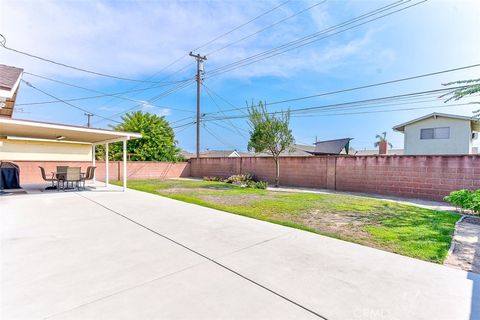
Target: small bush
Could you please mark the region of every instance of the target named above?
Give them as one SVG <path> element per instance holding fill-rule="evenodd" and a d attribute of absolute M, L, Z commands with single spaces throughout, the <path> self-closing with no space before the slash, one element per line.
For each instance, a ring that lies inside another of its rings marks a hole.
<path fill-rule="evenodd" d="M 258 189 L 267 189 L 268 185 L 268 182 L 264 181 L 259 181 L 255 182 L 255 188 Z"/>
<path fill-rule="evenodd" d="M 245 185 L 249 182 L 251 181 L 255 181 L 253 176 L 252 175 L 247 173 L 248 174 L 245 174 L 233 175 L 226 179 L 225 182 L 240 185 Z"/>
<path fill-rule="evenodd" d="M 219 182 L 223 181 L 222 178 L 213 176 L 206 176 L 202 178 L 204 179 L 202 180 L 207 181 L 214 181 Z"/>
<path fill-rule="evenodd" d="M 256 177 L 250 174 L 243 174 L 239 175 L 233 175 L 228 178 L 224 182 L 229 183 L 242 187 L 258 189 L 266 189 L 268 185 L 268 183 L 264 181 L 258 181 Z"/>
<path fill-rule="evenodd" d="M 458 208 L 465 210 L 470 210 L 477 213 L 480 212 L 480 189 L 475 191 L 466 189 L 462 189 L 460 190 L 451 192 L 448 196 L 444 197 L 444 200 L 454 205 Z"/>

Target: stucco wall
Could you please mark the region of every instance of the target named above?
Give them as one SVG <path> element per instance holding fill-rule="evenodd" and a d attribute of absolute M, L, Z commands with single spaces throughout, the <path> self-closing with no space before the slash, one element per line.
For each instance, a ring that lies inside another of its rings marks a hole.
<path fill-rule="evenodd" d="M 50 161 L 54 160 L 63 161 L 88 161 L 92 159 L 92 148 L 90 144 L 86 144 L 62 142 L 38 141 L 30 140 L 0 139 L 0 160 L 31 160 Z"/>
<path fill-rule="evenodd" d="M 404 137 L 404 143 L 405 155 L 431 155 L 464 154 L 471 154 L 471 130 L 470 121 L 441 117 L 434 118 L 432 117 L 427 119 L 410 124 L 405 126 Z M 421 129 L 434 128 L 438 128 L 441 127 L 450 127 L 450 139 L 420 139 L 420 135 Z"/>

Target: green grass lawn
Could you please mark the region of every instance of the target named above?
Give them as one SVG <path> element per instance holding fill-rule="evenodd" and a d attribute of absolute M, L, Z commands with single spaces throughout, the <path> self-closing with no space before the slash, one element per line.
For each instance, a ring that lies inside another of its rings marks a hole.
<path fill-rule="evenodd" d="M 301 229 L 424 260 L 440 263 L 445 259 L 451 240 L 455 224 L 460 215 L 375 199 L 345 195 L 320 194 L 297 192 L 280 192 L 265 190 L 243 188 L 221 182 L 182 180 L 143 180 L 139 181 L 129 181 L 130 188 L 237 214 Z"/>

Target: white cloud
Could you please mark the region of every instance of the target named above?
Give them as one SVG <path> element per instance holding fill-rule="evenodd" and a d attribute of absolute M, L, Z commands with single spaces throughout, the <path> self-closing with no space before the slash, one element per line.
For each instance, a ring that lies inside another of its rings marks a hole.
<path fill-rule="evenodd" d="M 1 5 L 1 31 L 7 38 L 8 46 L 88 69 L 128 77 L 144 77 L 162 69 L 167 64 L 198 46 L 278 4 L 278 2 L 180 2 L 166 1 L 118 2 L 46 1 L 4 0 Z M 310 31 L 315 32 L 332 20 L 327 13 L 327 5 L 321 4 L 311 11 L 298 16 L 260 34 L 209 57 L 206 67 L 211 69 L 271 48 L 304 35 Z M 311 70 L 316 63 L 309 58 L 318 59 L 320 54 L 333 57 L 357 54 L 358 50 L 339 44 L 319 51 L 318 46 L 303 48 L 301 57 L 295 51 L 228 73 L 236 76 L 287 75 L 294 71 Z M 292 8 L 286 6 L 198 51 L 205 53 L 260 29 L 311 5 L 314 2 L 299 2 Z M 88 75 L 1 50 L 2 62 L 23 67 L 28 71 L 52 76 L 89 77 Z M 169 69 L 174 70 L 188 63 L 194 64 L 192 58 L 187 57 Z M 180 74 L 175 77 L 190 76 L 194 69 L 190 69 L 188 73 Z M 92 81 L 106 80 L 91 76 Z"/>
<path fill-rule="evenodd" d="M 141 105 L 142 103 L 142 107 L 141 109 L 142 111 L 151 113 L 155 114 L 159 116 L 166 116 L 171 115 L 171 110 L 172 109 L 159 107 L 151 104 L 147 101 L 140 101 Z"/>

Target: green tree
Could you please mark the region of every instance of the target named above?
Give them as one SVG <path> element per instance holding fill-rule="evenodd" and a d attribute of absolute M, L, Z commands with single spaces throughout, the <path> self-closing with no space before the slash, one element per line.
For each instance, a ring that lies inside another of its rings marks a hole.
<path fill-rule="evenodd" d="M 279 158 L 280 154 L 291 147 L 294 142 L 294 138 L 290 129 L 289 130 L 290 112 L 280 112 L 278 116 L 267 112 L 265 103 L 259 102 L 258 105 L 253 104 L 249 109 L 250 139 L 248 145 L 248 151 L 265 152 L 272 155 L 275 165 L 276 170 L 275 185 L 277 188 L 279 185 L 279 177 L 280 173 Z"/>
<path fill-rule="evenodd" d="M 137 132 L 142 134 L 142 139 L 134 139 L 127 142 L 127 152 L 129 160 L 136 161 L 177 161 L 182 160 L 175 136 L 174 132 L 170 125 L 164 116 L 158 116 L 154 114 L 144 113 L 140 111 L 135 111 L 137 112 L 129 113 L 122 117 L 122 123 L 111 127 L 115 130 L 122 131 Z M 121 141 L 120 143 L 113 143 L 109 145 L 109 159 L 118 160 L 122 160 L 123 148 Z M 105 159 L 105 150 L 103 146 L 97 146 L 96 155 L 98 159 Z"/>
<path fill-rule="evenodd" d="M 461 85 L 461 87 L 457 89 L 442 96 L 443 97 L 450 96 L 445 102 L 451 101 L 452 100 L 457 101 L 465 97 L 470 96 L 477 93 L 480 93 L 480 79 L 471 79 L 469 80 L 463 80 L 451 82 L 442 85 L 446 86 L 457 85 Z M 480 117 L 480 109 L 473 112 L 476 117 Z M 475 103 L 480 103 L 479 101 Z"/>
<path fill-rule="evenodd" d="M 374 147 L 377 148 L 379 147 L 380 143 L 385 142 L 387 142 L 389 147 L 392 148 L 393 148 L 393 145 L 389 142 L 388 142 L 386 138 L 387 134 L 387 132 L 383 132 L 383 133 L 379 135 L 377 133 L 376 137 L 377 141 L 374 143 Z"/>

